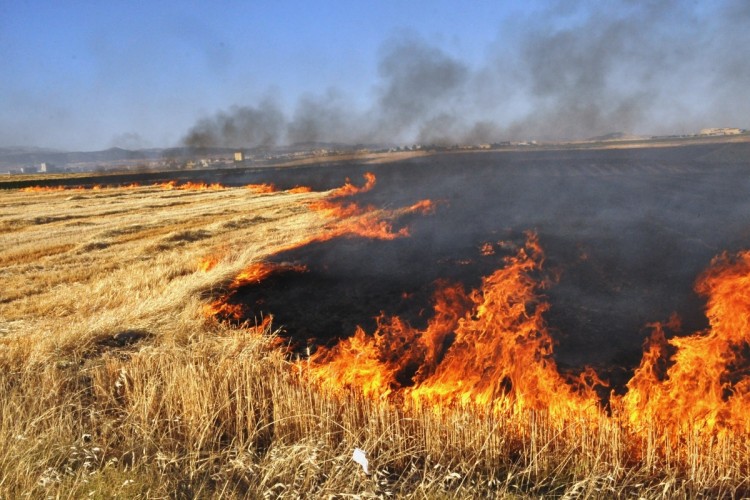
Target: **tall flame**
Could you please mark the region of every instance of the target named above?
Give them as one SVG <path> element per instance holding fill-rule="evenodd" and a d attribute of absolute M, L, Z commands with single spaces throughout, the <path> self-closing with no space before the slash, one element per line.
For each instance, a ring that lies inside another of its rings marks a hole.
<path fill-rule="evenodd" d="M 401 390 L 418 402 L 441 404 L 468 404 L 505 410 L 548 409 L 552 414 L 571 411 L 596 411 L 596 398 L 592 388 L 585 386 L 573 387 L 570 381 L 560 374 L 552 357 L 554 343 L 542 318 L 549 305 L 539 297 L 540 284 L 532 277 L 542 269 L 543 255 L 536 236 L 530 233 L 525 246 L 514 255 L 506 258 L 504 266 L 483 279 L 481 288 L 467 295 L 460 285 L 440 284 L 435 296 L 434 316 L 423 331 L 415 329 L 399 318 L 378 318 L 376 331 L 368 336 L 360 327 L 353 336 L 330 349 L 321 348 L 310 359 L 310 373 L 324 385 L 331 387 L 359 386 L 366 394 L 383 397 L 396 390 Z"/>
<path fill-rule="evenodd" d="M 376 331 L 369 335 L 359 327 L 353 336 L 330 348 L 321 348 L 308 360 L 309 373 L 323 385 L 334 389 L 357 387 L 372 397 L 384 397 L 398 390 L 420 402 L 443 405 L 468 404 L 513 411 L 528 409 L 546 410 L 552 415 L 595 414 L 598 401 L 593 385 L 606 385 L 588 368 L 577 381 L 560 373 L 552 356 L 554 344 L 543 317 L 549 306 L 537 293 L 542 286 L 533 278 L 541 269 L 543 254 L 533 234 L 515 256 L 506 258 L 504 266 L 483 279 L 481 288 L 466 295 L 460 286 L 441 284 L 435 296 L 434 316 L 424 331 L 415 329 L 398 317 L 378 317 Z M 699 280 L 695 290 L 708 297 L 707 311 L 710 329 L 689 336 L 667 339 L 665 328 L 677 329 L 675 317 L 666 325 L 655 323 L 640 365 L 628 383 L 626 395 L 612 398 L 613 406 L 623 414 L 633 433 L 644 434 L 659 426 L 664 443 L 686 435 L 750 434 L 750 285 L 750 251 L 731 258 L 722 255 Z"/>
<path fill-rule="evenodd" d="M 734 432 L 750 433 L 750 420 L 748 414 L 750 400 L 750 252 L 742 252 L 734 258 L 724 255 L 714 260 L 713 265 L 697 282 L 695 290 L 708 298 L 706 313 L 709 323 L 709 329 L 686 337 L 667 339 L 662 325 L 657 324 L 646 346 L 641 364 L 628 384 L 628 391 L 622 402 L 630 423 L 638 430 L 659 422 L 673 435 L 697 433 L 702 434 Z"/>
<path fill-rule="evenodd" d="M 554 343 L 545 319 L 549 306 L 542 293 L 548 281 L 543 269 L 544 255 L 536 235 L 529 233 L 525 244 L 503 260 L 503 266 L 482 279 L 480 288 L 467 292 L 460 283 L 436 282 L 432 316 L 425 328 L 415 328 L 402 318 L 381 314 L 372 333 L 360 327 L 332 347 L 320 347 L 306 360 L 295 366 L 321 385 L 335 391 L 356 389 L 373 398 L 393 398 L 419 405 L 469 405 L 502 412 L 544 411 L 552 417 L 586 416 L 592 426 L 604 416 L 597 391 L 608 387 L 590 367 L 577 376 L 561 373 L 553 357 Z M 684 436 L 705 436 L 710 443 L 713 436 L 750 434 L 750 306 L 750 250 L 732 258 L 724 254 L 699 278 L 695 289 L 707 298 L 708 329 L 686 336 L 669 338 L 668 332 L 679 330 L 676 316 L 667 324 L 654 323 L 640 363 L 622 395 L 609 396 L 611 413 L 624 423 L 629 436 L 649 436 L 650 442 L 665 453 Z M 428 199 L 400 209 L 386 210 L 360 205 L 344 198 L 373 189 L 376 179 L 370 173 L 360 188 L 348 182 L 307 206 L 332 218 L 323 231 L 293 246 L 349 235 L 385 239 L 409 236 L 408 228 L 393 229 L 393 221 L 406 214 L 431 212 L 436 205 Z M 228 300 L 241 285 L 266 279 L 271 273 L 282 272 L 285 265 L 252 264 L 229 285 L 227 293 L 206 308 L 210 315 L 241 321 L 248 311 Z M 487 258 L 509 245 L 485 243 L 478 250 Z"/>

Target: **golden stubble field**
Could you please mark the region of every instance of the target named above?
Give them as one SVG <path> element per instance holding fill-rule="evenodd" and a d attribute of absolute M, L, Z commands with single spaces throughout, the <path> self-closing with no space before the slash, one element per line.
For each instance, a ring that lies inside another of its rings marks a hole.
<path fill-rule="evenodd" d="M 532 497 L 600 498 L 617 496 L 670 497 L 696 496 L 739 497 L 747 494 L 750 445 L 740 438 L 663 444 L 655 434 L 629 434 L 620 420 L 601 411 L 600 417 L 553 419 L 543 411 L 485 413 L 472 407 L 435 407 L 364 396 L 356 390 L 326 390 L 304 375 L 304 364 L 286 356 L 270 328 L 222 324 L 205 312 L 211 301 L 222 294 L 239 272 L 275 253 L 329 232 L 339 234 L 342 219 L 372 218 L 372 213 L 353 211 L 338 214 L 317 208 L 331 193 L 234 188 L 165 189 L 163 185 L 32 192 L 11 189 L 0 193 L 0 460 L 0 498 L 183 498 L 206 497 L 322 498 L 412 496 L 423 498 Z M 368 473 L 351 458 L 356 447 L 364 450 L 370 461 Z"/>
<path fill-rule="evenodd" d="M 129 445 L 131 457 L 122 454 L 121 441 L 114 447 L 112 432 L 123 425 L 117 383 L 136 384 L 132 377 L 147 377 L 143 390 L 155 392 L 140 402 L 146 420 L 136 425 L 159 427 L 184 420 L 186 427 L 202 433 L 183 405 L 217 405 L 209 413 L 231 403 L 231 391 L 214 401 L 204 395 L 205 369 L 220 377 L 252 376 L 261 366 L 243 374 L 238 366 L 220 367 L 222 357 L 235 356 L 235 363 L 262 362 L 248 357 L 246 350 L 257 351 L 263 342 L 236 331 L 229 332 L 207 319 L 203 312 L 207 300 L 246 265 L 325 227 L 326 218 L 306 208 L 306 203 L 322 198 L 323 193 L 261 193 L 245 188 L 213 190 L 170 190 L 158 186 L 41 192 L 7 191 L 0 194 L 0 358 L 2 365 L 0 429 L 3 445 L 0 455 L 0 497 L 63 495 L 79 496 L 91 490 L 133 496 L 139 494 L 158 496 L 179 488 L 161 475 L 182 461 L 187 450 L 168 450 L 149 442 L 149 430 Z M 145 454 L 165 465 L 148 485 L 141 484 L 146 477 L 138 470 Z M 181 402 L 178 410 L 169 399 L 170 389 L 195 390 L 193 403 Z M 86 478 L 95 469 L 108 476 L 110 469 L 118 471 L 113 483 L 99 484 L 96 477 Z M 218 263 L 208 271 L 201 270 L 206 257 L 218 258 Z M 212 428 L 206 439 L 218 440 L 222 430 Z"/>

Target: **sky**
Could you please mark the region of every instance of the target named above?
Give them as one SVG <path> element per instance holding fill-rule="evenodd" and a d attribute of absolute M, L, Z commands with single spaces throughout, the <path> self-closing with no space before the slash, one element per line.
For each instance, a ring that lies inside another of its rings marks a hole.
<path fill-rule="evenodd" d="M 0 0 L 0 147 L 29 146 L 73 150 L 194 146 L 254 147 L 317 141 L 357 143 L 468 143 L 531 140 L 579 139 L 619 131 L 647 135 L 697 132 L 702 127 L 750 127 L 750 4 L 747 0 L 453 1 L 238 1 L 42 1 Z"/>

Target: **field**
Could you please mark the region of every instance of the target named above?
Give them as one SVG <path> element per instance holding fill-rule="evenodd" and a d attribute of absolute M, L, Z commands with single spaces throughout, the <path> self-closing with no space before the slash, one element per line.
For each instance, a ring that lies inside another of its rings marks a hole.
<path fill-rule="evenodd" d="M 511 156 L 473 153 L 373 165 L 356 164 L 288 173 L 280 188 L 221 178 L 223 185 L 177 183 L 0 190 L 0 498 L 329 497 L 413 496 L 422 498 L 531 497 L 744 497 L 750 494 L 750 456 L 746 334 L 750 310 L 744 289 L 750 260 L 740 251 L 750 246 L 746 149 L 701 148 L 689 151 L 543 153 Z M 440 307 L 431 303 L 456 291 L 445 303 L 460 308 L 438 342 Z M 714 379 L 692 378 L 685 367 L 726 369 Z M 341 311 L 345 331 L 331 332 L 327 319 Z M 733 300 L 731 322 L 720 309 L 721 292 Z M 507 353 L 475 372 L 484 352 Z M 699 347 L 724 348 L 715 364 Z M 369 460 L 367 471 L 351 457 L 361 448 Z M 460 358 L 458 348 L 475 343 L 477 351 Z M 683 318 L 681 329 L 666 321 L 672 312 Z M 702 362 L 693 366 L 681 357 L 693 351 Z M 696 400 L 675 399 L 673 392 L 696 395 Z M 691 291 L 698 277 L 710 290 Z M 461 286 L 436 286 L 448 279 Z M 712 261 L 726 249 L 733 255 Z M 372 169 L 378 178 L 360 177 Z"/>

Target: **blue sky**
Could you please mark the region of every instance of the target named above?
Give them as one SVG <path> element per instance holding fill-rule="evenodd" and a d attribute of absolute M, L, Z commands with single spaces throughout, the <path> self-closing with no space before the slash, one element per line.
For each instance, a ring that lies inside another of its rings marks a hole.
<path fill-rule="evenodd" d="M 461 141 L 520 138 L 570 138 L 622 130 L 638 133 L 686 132 L 704 126 L 750 126 L 746 90 L 750 84 L 748 24 L 750 9 L 744 0 L 673 2 L 592 1 L 542 2 L 353 1 L 79 2 L 0 0 L 0 146 L 22 145 L 88 150 L 112 147 L 167 147 L 196 136 L 225 146 L 244 139 L 251 146 L 262 140 L 280 144 L 301 140 Z M 229 123 L 237 130 L 231 140 L 216 134 Z M 273 129 L 271 134 L 258 134 L 260 126 Z"/>

